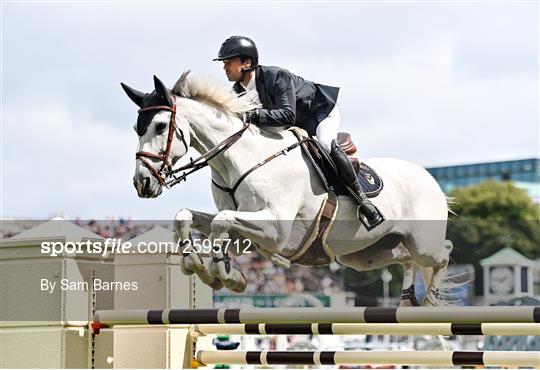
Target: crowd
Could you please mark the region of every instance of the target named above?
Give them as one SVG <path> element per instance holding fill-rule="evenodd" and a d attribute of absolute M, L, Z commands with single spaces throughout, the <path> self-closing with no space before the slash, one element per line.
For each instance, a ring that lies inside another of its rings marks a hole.
<path fill-rule="evenodd" d="M 135 221 L 131 219 L 127 219 L 119 218 L 118 220 L 114 219 L 101 221 L 93 220 L 85 221 L 78 219 L 75 220 L 75 224 L 88 229 L 104 238 L 118 238 L 126 241 L 144 233 L 156 226 L 156 222 L 151 222 Z"/>
<path fill-rule="evenodd" d="M 332 273 L 326 269 L 315 269 L 296 265 L 292 265 L 288 270 L 276 265 L 267 259 L 256 253 L 251 254 L 239 256 L 234 259 L 235 267 L 245 274 L 248 284 L 246 291 L 247 294 L 292 294 L 306 292 L 315 292 L 327 295 L 342 290 L 342 284 L 337 275 Z"/>

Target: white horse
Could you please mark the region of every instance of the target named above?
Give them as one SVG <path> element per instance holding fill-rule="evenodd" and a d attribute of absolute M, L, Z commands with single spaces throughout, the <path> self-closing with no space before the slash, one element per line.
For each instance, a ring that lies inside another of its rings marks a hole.
<path fill-rule="evenodd" d="M 233 196 L 219 187 L 233 187 L 237 181 L 258 163 L 298 141 L 292 132 L 279 128 L 246 125 L 242 119 L 243 113 L 254 108 L 253 97 L 237 95 L 212 78 L 193 78 L 185 71 L 170 92 L 155 76 L 155 92 L 145 94 L 122 84 L 127 94 L 140 108 L 136 129 L 140 137 L 134 183 L 140 197 L 152 198 L 160 195 L 164 185 L 171 184 L 174 164 L 192 147 L 203 155 L 201 160 L 212 158 L 206 163 L 211 167 L 212 191 L 218 213 L 210 214 L 189 209 L 180 209 L 175 218 L 175 233 L 177 240 L 189 240 L 192 229 L 198 230 L 219 246 L 224 240 L 242 238 L 251 240 L 261 254 L 282 265 L 287 265 L 287 256 L 292 256 L 301 248 L 327 196 L 325 189 L 302 150 L 297 147 L 249 173 L 239 184 Z M 419 268 L 426 283 L 425 305 L 443 305 L 447 268 L 452 245 L 445 237 L 448 213 L 447 200 L 436 181 L 424 168 L 399 159 L 373 158 L 364 161 L 384 179 L 384 189 L 372 201 L 385 217 L 385 222 L 368 232 L 357 217 L 356 204 L 347 196 L 340 196 L 335 220 L 329 230 L 326 240 L 328 254 L 342 264 L 359 271 L 374 269 L 397 263 L 404 266 L 402 305 L 418 304 L 414 295 L 414 274 Z M 212 261 L 194 252 L 184 255 L 181 267 L 185 274 L 196 273 L 203 281 L 216 289 L 224 287 L 241 293 L 247 285 L 243 274 L 232 266 L 220 247 L 215 249 Z M 203 161 L 197 160 L 182 168 L 198 169 Z"/>

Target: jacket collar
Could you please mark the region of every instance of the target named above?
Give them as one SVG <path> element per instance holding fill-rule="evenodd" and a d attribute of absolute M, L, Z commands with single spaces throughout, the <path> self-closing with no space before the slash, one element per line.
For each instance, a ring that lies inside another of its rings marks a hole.
<path fill-rule="evenodd" d="M 261 66 L 257 66 L 255 70 L 255 72 L 256 86 L 258 91 L 261 91 L 261 89 L 264 85 L 264 78 L 263 74 L 261 70 Z"/>
<path fill-rule="evenodd" d="M 258 93 L 259 97 L 259 99 L 263 105 L 264 106 L 268 105 L 267 104 L 267 96 L 265 92 L 265 88 L 264 73 L 262 73 L 262 69 L 260 65 L 256 67 L 255 71 L 255 75 L 256 89 Z"/>

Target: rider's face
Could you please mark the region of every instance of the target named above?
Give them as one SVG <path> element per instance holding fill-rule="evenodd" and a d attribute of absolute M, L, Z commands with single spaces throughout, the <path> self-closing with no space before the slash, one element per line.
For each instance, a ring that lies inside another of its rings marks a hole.
<path fill-rule="evenodd" d="M 241 79 L 242 75 L 242 68 L 246 68 L 251 66 L 251 60 L 249 59 L 242 63 L 239 56 L 234 58 L 228 59 L 223 60 L 223 68 L 229 81 L 237 81 Z"/>

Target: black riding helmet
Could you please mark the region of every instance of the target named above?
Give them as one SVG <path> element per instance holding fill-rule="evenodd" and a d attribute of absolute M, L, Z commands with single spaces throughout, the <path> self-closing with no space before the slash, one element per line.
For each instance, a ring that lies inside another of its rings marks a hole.
<path fill-rule="evenodd" d="M 258 53 L 257 48 L 255 44 L 250 38 L 243 36 L 231 36 L 223 42 L 218 53 L 218 57 L 212 60 L 216 61 L 220 61 L 231 58 L 236 57 L 249 57 L 253 60 L 253 64 L 252 68 L 256 67 L 258 63 Z"/>

